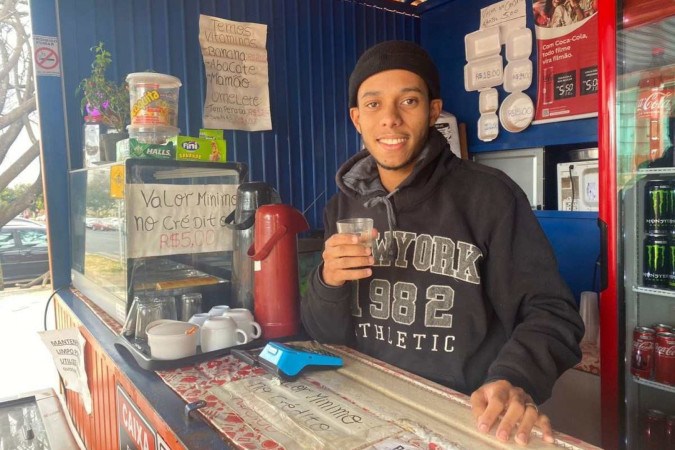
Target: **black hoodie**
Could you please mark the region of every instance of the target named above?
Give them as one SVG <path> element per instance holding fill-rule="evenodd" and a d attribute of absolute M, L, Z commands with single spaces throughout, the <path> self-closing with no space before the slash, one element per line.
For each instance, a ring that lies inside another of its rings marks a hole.
<path fill-rule="evenodd" d="M 583 324 L 571 292 L 559 274 L 554 254 L 523 192 L 513 181 L 500 171 L 455 157 L 441 134 L 433 128 L 412 173 L 396 190 L 388 194 L 381 184 L 374 159 L 364 149 L 341 166 L 336 178 L 340 191 L 329 202 L 324 213 L 325 239 L 335 233 L 337 219 L 353 217 L 372 217 L 380 235 L 373 245 L 375 260 L 372 277 L 338 287 L 329 287 L 321 279 L 321 266 L 312 275 L 308 292 L 302 303 L 302 321 L 309 334 L 318 341 L 349 345 L 364 353 L 467 394 L 489 381 L 504 379 L 525 390 L 538 404 L 548 399 L 557 376 L 580 361 L 579 342 L 583 334 Z"/>

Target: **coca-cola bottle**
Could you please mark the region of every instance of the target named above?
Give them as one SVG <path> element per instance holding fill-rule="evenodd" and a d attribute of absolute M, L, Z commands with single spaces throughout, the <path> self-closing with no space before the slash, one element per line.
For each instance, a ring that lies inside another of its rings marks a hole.
<path fill-rule="evenodd" d="M 664 48 L 657 47 L 652 49 L 652 58 L 650 66 L 642 75 L 638 84 L 639 91 L 636 108 L 635 146 L 635 157 L 634 161 L 636 168 L 655 161 L 661 157 L 663 152 L 661 125 L 663 118 L 669 116 L 669 111 L 665 111 L 667 93 L 664 89 L 663 79 L 661 71 L 665 64 L 664 57 Z"/>

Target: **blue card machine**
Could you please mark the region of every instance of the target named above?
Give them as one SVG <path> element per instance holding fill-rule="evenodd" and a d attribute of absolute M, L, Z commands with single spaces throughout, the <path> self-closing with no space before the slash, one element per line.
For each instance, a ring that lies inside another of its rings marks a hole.
<path fill-rule="evenodd" d="M 344 364 L 342 358 L 329 352 L 317 349 L 312 349 L 275 342 L 269 342 L 262 350 L 258 356 L 258 362 L 268 370 L 276 373 L 284 378 L 291 379 L 296 378 L 304 368 L 309 367 L 327 368 L 330 367 L 340 367 Z"/>

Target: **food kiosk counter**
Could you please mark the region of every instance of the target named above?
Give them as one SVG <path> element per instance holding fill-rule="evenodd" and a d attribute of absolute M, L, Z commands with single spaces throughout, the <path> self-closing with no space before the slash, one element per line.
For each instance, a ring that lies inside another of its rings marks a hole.
<path fill-rule="evenodd" d="M 296 448 L 382 448 L 450 448 L 463 449 L 521 448 L 514 443 L 504 444 L 492 436 L 480 434 L 475 428 L 467 396 L 435 384 L 344 347 L 332 346 L 327 349 L 342 357 L 345 364 L 341 369 L 310 372 L 291 382 L 281 381 L 261 368 L 250 366 L 229 354 L 184 367 L 155 371 L 141 368 L 134 356 L 119 345 L 119 323 L 77 290 L 70 289 L 58 293 L 55 302 L 57 329 L 77 327 L 86 341 L 84 360 L 93 406 L 91 414 L 86 413 L 81 395 L 70 390 L 65 391 L 67 407 L 79 435 L 88 449 L 138 448 L 142 449 L 263 448 L 267 449 Z M 535 432 L 528 448 L 563 448 L 587 450 L 597 448 L 567 435 L 556 433 L 556 444 L 545 444 Z M 196 407 L 201 407 L 188 413 L 188 405 Z"/>

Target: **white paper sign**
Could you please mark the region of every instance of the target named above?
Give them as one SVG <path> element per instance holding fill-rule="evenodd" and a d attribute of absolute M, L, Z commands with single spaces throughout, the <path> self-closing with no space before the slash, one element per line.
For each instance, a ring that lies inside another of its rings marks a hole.
<path fill-rule="evenodd" d="M 127 188 L 127 199 L 126 226 L 129 244 L 127 250 L 130 258 L 222 251 L 233 250 L 233 233 L 225 224 L 226 217 L 235 209 L 237 185 L 183 185 L 161 184 L 129 184 Z"/>
<path fill-rule="evenodd" d="M 203 116 L 204 127 L 218 129 L 234 129 L 251 131 L 272 130 L 271 122 L 267 56 L 266 45 L 267 25 L 232 21 L 200 14 L 200 30 L 199 37 L 205 68 L 207 85 Z"/>
<path fill-rule="evenodd" d="M 92 401 L 91 394 L 89 390 L 84 358 L 84 348 L 86 341 L 77 328 L 62 329 L 45 331 L 39 332 L 41 339 L 51 353 L 57 369 L 65 384 L 66 388 L 80 394 L 82 399 L 83 405 L 87 414 L 91 414 L 92 410 Z"/>
<path fill-rule="evenodd" d="M 303 380 L 283 382 L 269 375 L 228 382 L 209 391 L 238 415 L 264 429 L 267 436 L 285 436 L 282 441 L 285 448 L 313 448 L 351 450 L 362 449 L 385 438 L 394 436 L 404 430 L 400 427 L 387 421 L 330 391 Z"/>
<path fill-rule="evenodd" d="M 526 0 L 504 0 L 481 9 L 480 27 L 481 29 L 499 25 L 500 31 L 500 40 L 501 44 L 505 44 L 505 39 L 512 30 L 518 29 L 526 27 Z"/>
<path fill-rule="evenodd" d="M 34 59 L 34 65 L 37 76 L 61 76 L 61 63 L 59 46 L 57 37 L 33 35 Z"/>

